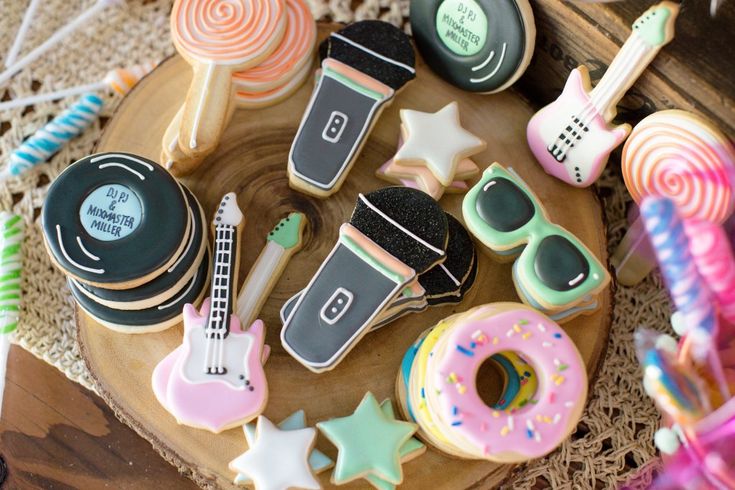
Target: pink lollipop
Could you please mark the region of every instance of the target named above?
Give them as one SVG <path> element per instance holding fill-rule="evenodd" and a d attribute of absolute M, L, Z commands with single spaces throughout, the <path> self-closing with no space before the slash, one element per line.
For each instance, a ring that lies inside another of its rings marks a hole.
<path fill-rule="evenodd" d="M 710 123 L 697 115 L 679 110 L 667 110 L 655 113 L 641 121 L 634 129 L 624 147 L 621 164 L 625 183 L 634 200 L 639 203 L 647 196 L 666 197 L 674 201 L 683 219 L 696 219 L 722 223 L 735 211 L 735 192 L 732 185 L 735 180 L 735 149 L 723 134 Z M 640 222 L 635 222 L 612 258 L 620 284 L 633 285 L 643 279 L 656 264 L 646 252 L 647 246 Z"/>
<path fill-rule="evenodd" d="M 179 138 L 183 149 L 192 156 L 210 152 L 217 144 L 226 123 L 226 115 L 233 98 L 232 73 L 256 66 L 278 47 L 285 31 L 286 23 L 284 0 L 177 0 L 172 8 L 171 21 L 172 37 L 177 50 L 194 68 L 194 77 L 186 99 Z"/>

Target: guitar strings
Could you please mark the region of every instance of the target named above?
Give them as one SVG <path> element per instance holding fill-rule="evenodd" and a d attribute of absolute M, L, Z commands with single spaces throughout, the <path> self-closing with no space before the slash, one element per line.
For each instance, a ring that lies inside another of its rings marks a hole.
<path fill-rule="evenodd" d="M 227 327 L 227 315 L 231 301 L 230 294 L 226 293 L 221 299 L 219 291 L 229 289 L 231 260 L 234 240 L 234 227 L 227 225 L 216 225 L 216 242 L 217 246 L 212 287 L 212 303 L 207 327 L 205 329 L 205 337 L 207 344 L 205 352 L 204 372 L 210 374 L 224 374 L 224 343 Z"/>

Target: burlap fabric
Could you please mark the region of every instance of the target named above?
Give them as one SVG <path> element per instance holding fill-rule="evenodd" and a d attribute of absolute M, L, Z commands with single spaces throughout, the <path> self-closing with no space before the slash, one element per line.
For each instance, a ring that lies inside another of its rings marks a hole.
<path fill-rule="evenodd" d="M 641 374 L 634 353 L 633 332 L 640 325 L 666 330 L 671 307 L 658 278 L 652 277 L 636 288 L 619 288 L 615 294 L 614 321 L 606 356 L 590 392 L 590 399 L 582 421 L 574 436 L 553 454 L 518 470 L 511 488 L 612 488 L 626 482 L 643 467 L 637 486 L 643 486 L 649 481 L 652 468 L 657 466 L 652 439 L 659 422 L 658 414 L 641 388 Z M 24 248 L 25 258 L 22 317 L 16 341 L 25 349 L 64 372 L 71 379 L 94 390 L 76 344 L 73 302 L 62 275 L 52 267 L 42 244 L 39 213 L 50 182 L 70 163 L 88 154 L 99 137 L 106 120 L 115 110 L 120 98 L 107 95 L 102 118 L 80 137 L 74 140 L 45 164 L 16 179 L 0 184 L 0 209 L 11 210 L 24 216 L 29 226 Z M 21 97 L 36 92 L 45 92 L 101 79 L 108 70 L 150 60 L 160 60 L 174 52 L 169 39 L 168 16 L 171 0 L 142 1 L 133 0 L 120 7 L 112 7 L 0 88 L 3 99 Z M 400 26 L 408 13 L 408 0 L 367 0 L 361 3 L 348 0 L 307 0 L 317 18 L 343 22 L 378 17 Z M 9 155 L 23 140 L 69 104 L 70 99 L 0 113 L 0 149 L 4 166 Z M 43 3 L 20 55 L 38 45 L 54 31 L 93 3 L 89 1 L 48 0 Z M 598 187 L 605 202 L 611 248 L 619 241 L 625 228 L 624 213 L 628 196 L 619 176 L 608 171 Z M 7 52 L 27 5 L 26 0 L 1 0 L 0 5 L 0 54 Z"/>

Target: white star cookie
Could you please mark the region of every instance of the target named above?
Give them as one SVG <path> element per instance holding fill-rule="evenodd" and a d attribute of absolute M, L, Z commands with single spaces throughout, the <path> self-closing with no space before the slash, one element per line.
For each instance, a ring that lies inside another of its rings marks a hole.
<path fill-rule="evenodd" d="M 312 428 L 285 430 L 279 429 L 264 416 L 258 418 L 255 439 L 250 445 L 250 449 L 229 463 L 230 469 L 247 478 L 256 490 L 285 490 L 295 488 L 309 490 L 318 490 L 322 487 L 313 475 L 309 461 L 316 437 L 316 430 Z"/>
<path fill-rule="evenodd" d="M 458 103 L 452 102 L 434 114 L 404 109 L 400 111 L 400 116 L 407 135 L 406 141 L 398 151 L 394 159 L 396 163 L 404 165 L 426 165 L 443 186 L 447 187 L 452 184 L 460 161 L 482 151 L 486 148 L 486 142 L 463 128 L 460 123 Z"/>

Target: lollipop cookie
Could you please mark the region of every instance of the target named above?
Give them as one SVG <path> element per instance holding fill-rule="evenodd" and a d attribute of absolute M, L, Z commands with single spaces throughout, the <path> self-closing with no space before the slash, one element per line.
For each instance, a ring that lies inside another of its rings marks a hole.
<path fill-rule="evenodd" d="M 732 185 L 735 177 L 735 146 L 717 129 L 711 123 L 697 115 L 679 110 L 668 110 L 655 113 L 641 121 L 634 129 L 623 150 L 621 162 L 624 180 L 631 195 L 638 205 L 645 196 L 669 197 L 676 204 L 683 219 L 696 219 L 722 223 L 732 214 L 735 207 L 735 192 Z M 636 220 L 613 255 L 611 261 L 616 270 L 618 281 L 625 285 L 633 285 L 643 279 L 655 265 L 655 261 L 649 252 L 641 220 Z"/>
<path fill-rule="evenodd" d="M 532 9 L 527 0 L 412 0 L 410 4 L 410 17 L 412 32 L 419 50 L 430 67 L 443 78 L 457 87 L 471 92 L 492 93 L 501 91 L 513 84 L 523 73 L 530 62 L 534 49 L 536 31 Z"/>
<path fill-rule="evenodd" d="M 409 367 L 404 363 L 403 372 L 409 381 L 407 390 L 399 383 L 398 387 L 406 392 L 402 401 L 420 426 L 419 434 L 437 448 L 454 456 L 469 459 L 482 459 L 500 463 L 519 463 L 548 454 L 566 439 L 579 421 L 587 394 L 587 378 L 584 363 L 574 344 L 556 324 L 532 308 L 514 303 L 497 303 L 478 307 L 447 319 L 434 328 L 418 349 Z M 488 406 L 477 393 L 476 380 L 477 371 L 484 361 L 503 351 L 514 351 L 532 364 L 539 379 L 538 388 L 531 401 L 511 413 Z"/>
<path fill-rule="evenodd" d="M 324 198 L 338 191 L 382 111 L 392 100 L 396 92 L 415 77 L 415 58 L 413 48 L 407 35 L 392 25 L 381 21 L 361 21 L 332 34 L 320 46 L 320 57 L 322 61 L 322 71 L 289 153 L 288 174 L 291 187 L 311 195 Z"/>
<path fill-rule="evenodd" d="M 179 143 L 183 151 L 191 156 L 207 155 L 216 147 L 226 124 L 226 118 L 233 94 L 232 76 L 234 72 L 256 66 L 268 57 L 279 45 L 286 29 L 286 19 L 283 0 L 177 0 L 174 4 L 171 15 L 171 29 L 173 41 L 177 50 L 194 68 L 194 77 L 186 99 L 179 138 Z"/>

